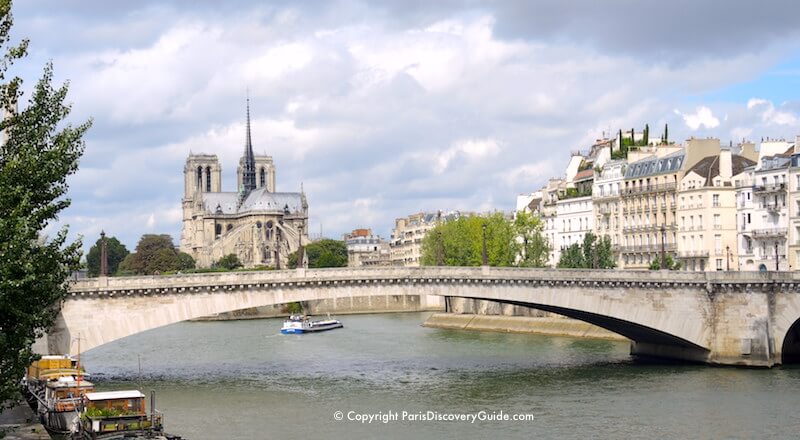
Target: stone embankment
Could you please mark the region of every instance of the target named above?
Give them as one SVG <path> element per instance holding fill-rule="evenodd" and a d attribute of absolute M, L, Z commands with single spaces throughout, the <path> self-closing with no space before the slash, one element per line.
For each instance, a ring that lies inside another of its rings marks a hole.
<path fill-rule="evenodd" d="M 4 410 L 0 415 L 0 438 L 4 440 L 50 440 L 50 436 L 39 422 L 36 416 L 24 400 L 20 399 L 13 408 Z"/>
<path fill-rule="evenodd" d="M 425 295 L 385 295 L 381 297 L 369 296 L 308 301 L 301 303 L 305 314 L 318 316 L 328 314 L 335 315 L 381 313 L 435 311 L 433 312 L 444 311 L 444 303 L 441 297 Z M 250 308 L 196 319 L 196 321 L 215 321 L 285 317 L 288 313 L 288 305 L 284 304 Z"/>
<path fill-rule="evenodd" d="M 560 336 L 628 341 L 627 338 L 593 325 L 577 320 L 561 317 L 539 317 L 494 315 L 434 313 L 424 322 L 423 326 L 427 327 L 447 329 L 537 334 L 555 336 Z"/>

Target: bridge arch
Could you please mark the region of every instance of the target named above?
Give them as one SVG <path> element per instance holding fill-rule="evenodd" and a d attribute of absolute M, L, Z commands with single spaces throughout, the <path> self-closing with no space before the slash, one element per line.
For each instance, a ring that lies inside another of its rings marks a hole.
<path fill-rule="evenodd" d="M 781 363 L 785 365 L 790 364 L 800 364 L 800 317 L 789 329 L 784 337 L 781 349 Z"/>
<path fill-rule="evenodd" d="M 633 353 L 715 363 L 770 366 L 781 361 L 779 351 L 786 341 L 791 354 L 792 339 L 786 337 L 800 314 L 800 275 L 767 273 L 696 273 L 665 271 L 644 271 L 566 270 L 437 267 L 405 268 L 386 267 L 220 273 L 82 280 L 73 284 L 69 298 L 64 302 L 55 326 L 47 333 L 48 352 L 68 352 L 70 340 L 80 333 L 83 348 L 90 348 L 136 333 L 172 323 L 235 310 L 294 302 L 384 296 L 434 296 L 470 298 L 524 306 L 557 313 L 594 324 L 631 338 Z"/>

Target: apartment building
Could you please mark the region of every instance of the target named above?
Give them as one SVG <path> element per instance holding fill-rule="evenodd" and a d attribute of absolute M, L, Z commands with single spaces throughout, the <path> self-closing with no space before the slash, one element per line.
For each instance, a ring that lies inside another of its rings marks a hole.
<path fill-rule="evenodd" d="M 717 155 L 705 157 L 687 171 L 680 183 L 678 206 L 676 215 L 678 219 L 677 257 L 686 271 L 736 270 L 738 265 L 737 228 L 736 216 L 732 215 L 736 210 L 736 188 L 732 183 L 743 178 L 745 169 L 754 166 L 756 162 L 740 155 L 732 154 L 730 149 L 724 149 Z"/>
<path fill-rule="evenodd" d="M 794 147 L 789 147 L 784 152 L 769 156 L 762 155 L 758 163 L 745 169 L 743 175 L 736 183 L 738 232 L 737 237 L 740 270 L 790 270 L 787 255 L 789 242 L 788 238 L 789 215 L 787 181 Z"/>
<path fill-rule="evenodd" d="M 348 259 L 348 267 L 377 266 L 387 266 L 391 265 L 391 259 L 389 243 L 373 233 L 371 229 L 361 228 L 344 235 L 343 239 L 347 247 Z"/>
<path fill-rule="evenodd" d="M 597 236 L 609 236 L 615 251 L 618 267 L 621 266 L 618 249 L 622 238 L 622 216 L 621 189 L 623 184 L 625 169 L 628 163 L 624 160 L 614 160 L 606 163 L 600 172 L 596 174 L 593 182 L 592 197 L 592 204 L 594 220 L 594 231 Z"/>

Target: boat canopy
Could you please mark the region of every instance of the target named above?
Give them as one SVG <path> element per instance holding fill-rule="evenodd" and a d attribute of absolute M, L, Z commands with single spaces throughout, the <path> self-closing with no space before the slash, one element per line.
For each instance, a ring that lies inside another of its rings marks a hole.
<path fill-rule="evenodd" d="M 126 399 L 144 398 L 146 396 L 138 390 L 125 390 L 123 391 L 95 392 L 91 393 L 86 393 L 86 398 L 90 401 L 101 401 L 105 400 Z"/>

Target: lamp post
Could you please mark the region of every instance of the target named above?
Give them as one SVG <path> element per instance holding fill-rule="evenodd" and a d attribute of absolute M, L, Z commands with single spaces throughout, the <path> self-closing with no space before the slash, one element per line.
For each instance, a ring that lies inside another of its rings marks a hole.
<path fill-rule="evenodd" d="M 661 233 L 661 260 L 660 269 L 666 269 L 665 250 L 666 233 L 666 229 L 664 224 L 662 224 L 660 229 Z"/>
<path fill-rule="evenodd" d="M 730 271 L 730 246 L 728 245 L 726 245 L 726 271 Z"/>
<path fill-rule="evenodd" d="M 105 231 L 101 231 L 101 244 L 100 267 L 100 276 L 104 277 L 108 276 L 108 260 L 107 245 L 106 236 L 104 232 Z"/>
<path fill-rule="evenodd" d="M 305 268 L 304 257 L 304 249 L 302 243 L 302 236 L 303 226 L 299 224 L 298 229 L 298 252 L 296 268 Z"/>
<path fill-rule="evenodd" d="M 775 252 L 775 261 L 776 259 L 775 268 L 776 272 L 779 271 L 779 262 L 778 247 L 778 243 L 777 240 L 774 244 Z"/>
<path fill-rule="evenodd" d="M 486 236 L 487 224 L 483 222 L 482 228 L 483 236 L 482 255 L 482 265 L 484 266 L 488 266 L 488 258 L 487 249 Z"/>

